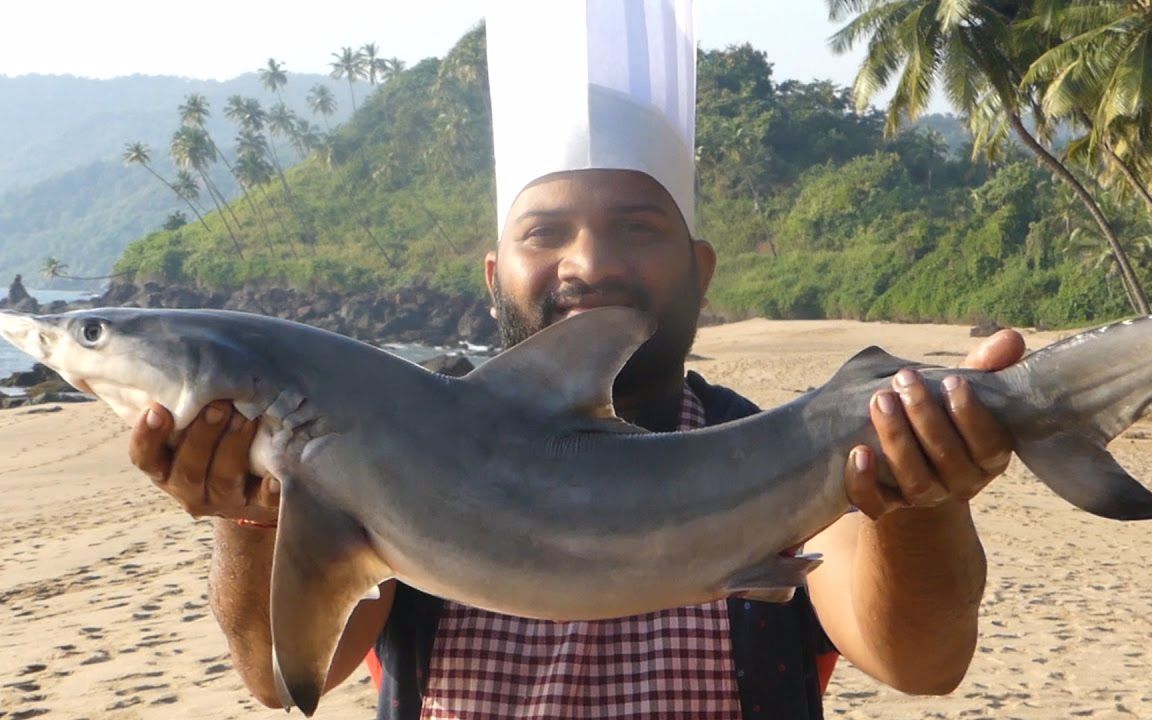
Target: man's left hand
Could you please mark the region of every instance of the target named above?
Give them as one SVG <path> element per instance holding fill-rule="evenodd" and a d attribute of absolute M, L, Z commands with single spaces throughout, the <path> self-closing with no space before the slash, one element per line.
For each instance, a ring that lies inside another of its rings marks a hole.
<path fill-rule="evenodd" d="M 892 389 L 878 391 L 871 400 L 870 414 L 880 441 L 880 455 L 867 446 L 859 446 L 851 452 L 845 473 L 845 487 L 851 502 L 873 520 L 890 511 L 908 507 L 930 507 L 954 500 L 968 501 L 1007 468 L 1011 457 L 1013 439 L 976 397 L 970 385 L 960 376 L 949 376 L 943 381 L 945 403 L 936 402 L 917 372 L 904 368 L 893 379 Z M 1026 347 L 1023 337 L 1015 331 L 1002 330 L 981 343 L 970 352 L 960 367 L 989 371 L 1000 370 L 1020 360 Z"/>

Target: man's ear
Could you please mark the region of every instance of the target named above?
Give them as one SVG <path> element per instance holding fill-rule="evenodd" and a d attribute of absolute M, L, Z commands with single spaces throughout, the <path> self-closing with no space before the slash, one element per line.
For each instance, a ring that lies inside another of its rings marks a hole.
<path fill-rule="evenodd" d="M 715 271 L 717 259 L 713 246 L 706 240 L 692 239 L 692 251 L 695 256 L 700 295 L 703 298 L 709 287 Z"/>
<path fill-rule="evenodd" d="M 496 269 L 497 251 L 490 251 L 485 254 L 484 264 L 485 282 L 489 293 L 489 297 L 492 304 L 490 308 L 490 314 L 494 319 L 496 315 L 495 308 L 495 303 L 494 286 Z"/>

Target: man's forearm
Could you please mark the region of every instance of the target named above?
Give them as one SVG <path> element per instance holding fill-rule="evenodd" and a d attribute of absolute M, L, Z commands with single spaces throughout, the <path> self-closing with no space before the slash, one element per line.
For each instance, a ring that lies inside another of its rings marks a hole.
<path fill-rule="evenodd" d="M 268 707 L 279 707 L 272 667 L 272 649 L 269 608 L 272 560 L 276 534 L 275 530 L 240 526 L 234 520 L 218 519 L 213 522 L 215 540 L 209 578 L 209 599 L 216 618 L 227 639 L 234 667 L 254 696 Z"/>
<path fill-rule="evenodd" d="M 891 512 L 875 522 L 861 520 L 852 577 L 853 604 L 862 635 L 868 638 L 877 665 L 889 676 L 882 679 L 901 690 L 917 693 L 942 693 L 951 691 L 963 677 L 974 653 L 978 628 L 978 613 L 986 578 L 986 560 L 966 502 L 950 502 L 939 507 Z"/>

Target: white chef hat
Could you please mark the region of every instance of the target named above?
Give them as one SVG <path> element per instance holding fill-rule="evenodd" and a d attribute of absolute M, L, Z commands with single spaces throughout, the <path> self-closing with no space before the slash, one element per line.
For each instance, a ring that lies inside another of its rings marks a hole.
<path fill-rule="evenodd" d="M 502 234 L 510 207 L 523 189 L 533 181 L 550 173 L 586 169 L 624 169 L 645 172 L 661 184 L 675 201 L 691 232 L 694 226 L 694 158 L 696 62 L 695 23 L 692 0 L 490 0 L 486 23 L 488 63 L 492 105 L 496 167 L 498 231 Z"/>

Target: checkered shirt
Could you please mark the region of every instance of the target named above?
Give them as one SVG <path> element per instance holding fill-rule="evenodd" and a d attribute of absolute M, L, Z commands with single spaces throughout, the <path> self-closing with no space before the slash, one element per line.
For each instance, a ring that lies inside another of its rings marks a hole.
<path fill-rule="evenodd" d="M 565 720 L 588 717 L 603 720 L 738 720 L 741 716 L 738 689 L 734 675 L 727 602 L 721 601 L 604 621 L 560 623 L 505 616 L 446 601 L 439 623 L 421 715 L 422 720 Z M 702 403 L 686 384 L 681 405 L 680 430 L 703 427 L 705 419 Z"/>

